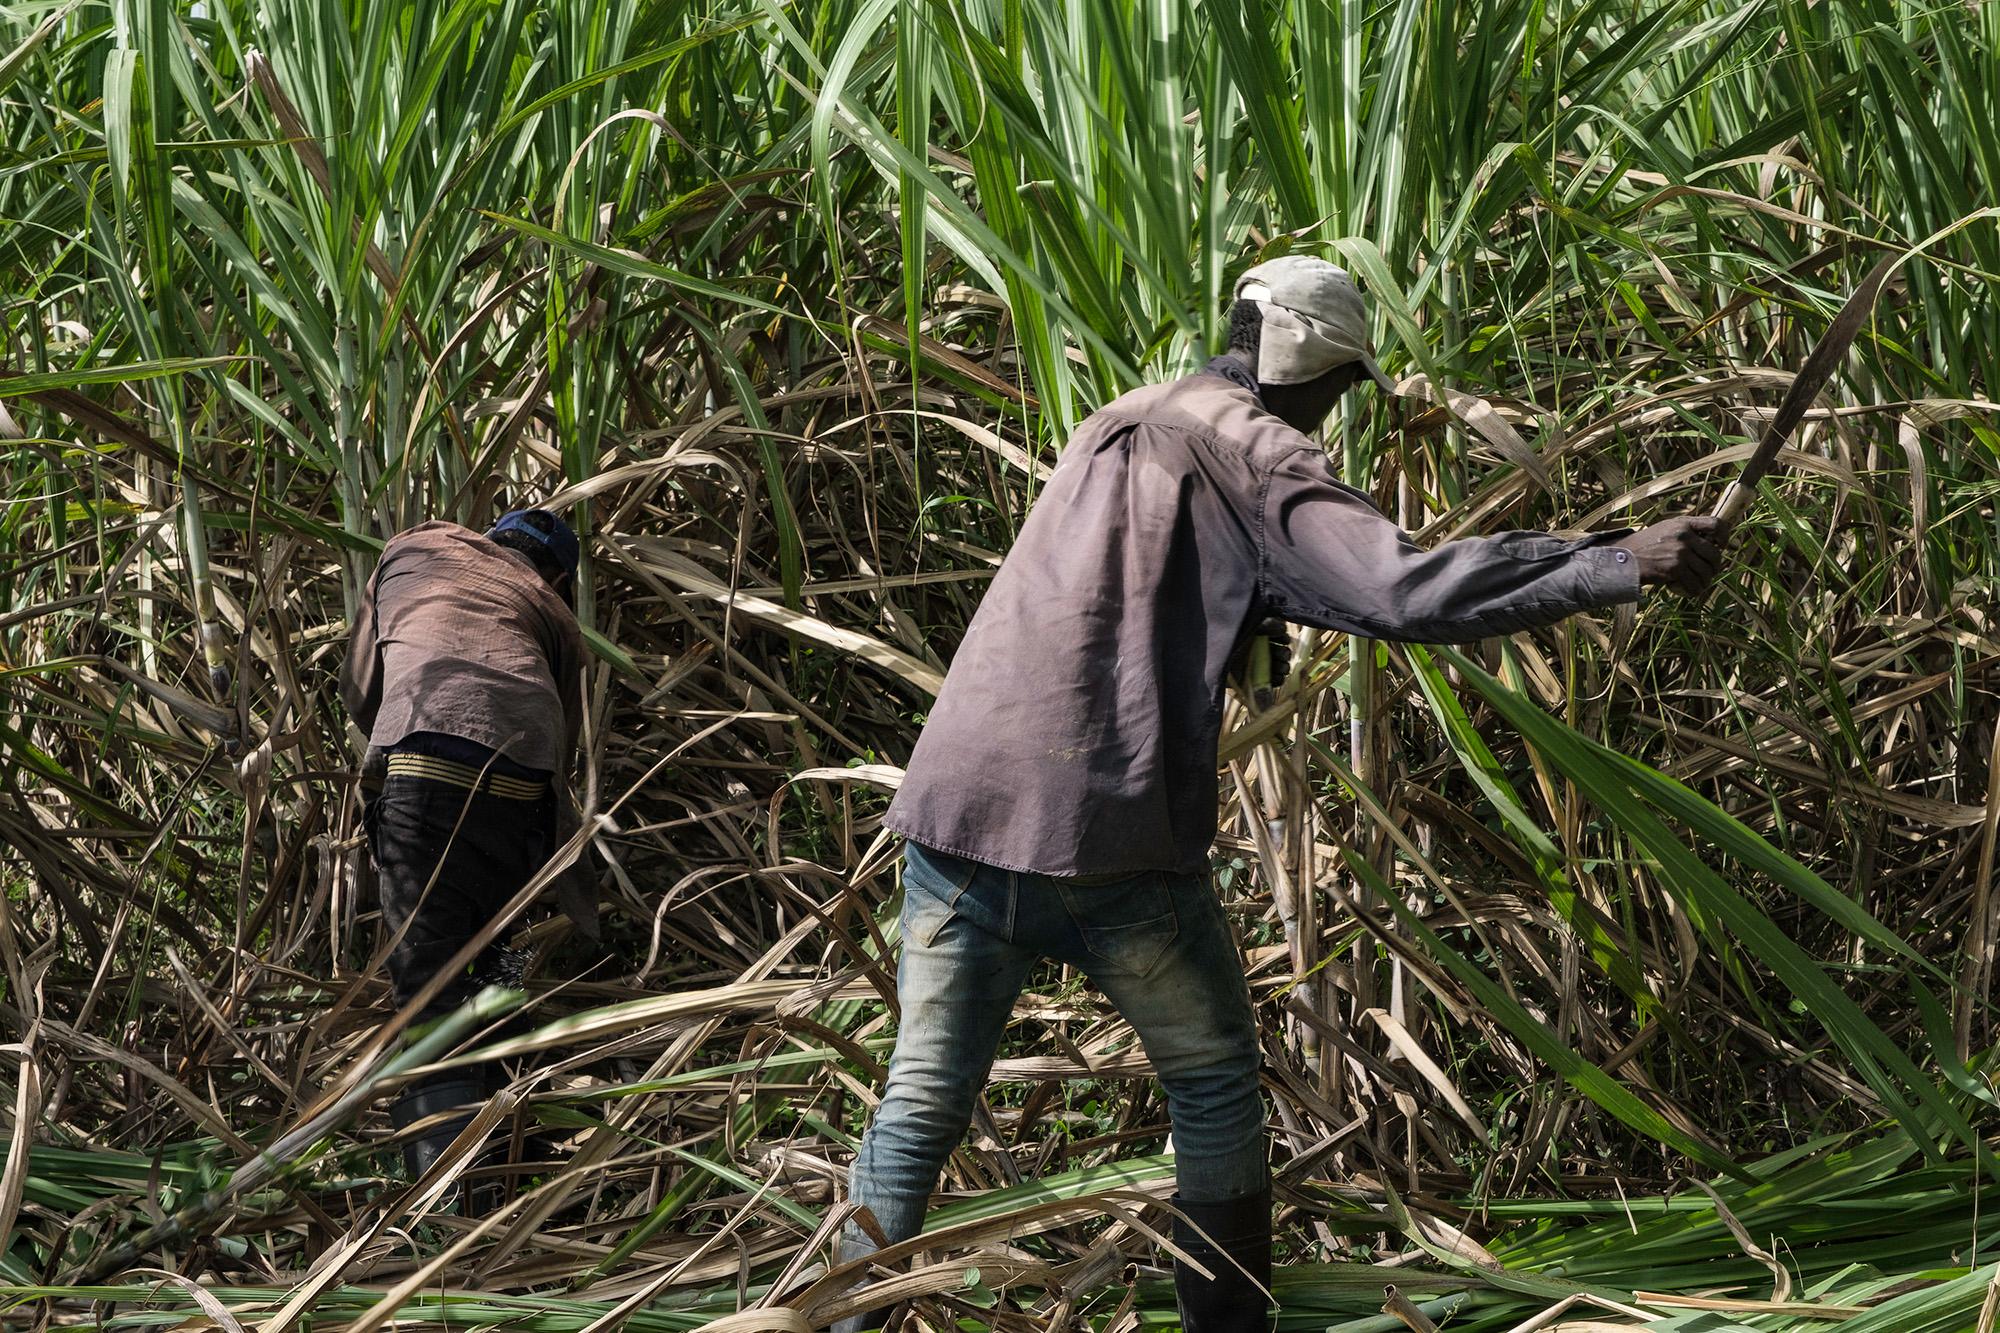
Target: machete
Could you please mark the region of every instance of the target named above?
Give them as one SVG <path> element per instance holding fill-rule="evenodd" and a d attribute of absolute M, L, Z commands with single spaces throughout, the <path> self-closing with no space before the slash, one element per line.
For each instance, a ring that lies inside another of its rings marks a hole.
<path fill-rule="evenodd" d="M 1733 525 L 1749 506 L 1758 485 L 1772 469 L 1779 453 L 1833 373 L 1866 320 L 1885 281 L 1902 256 L 1892 252 L 1875 265 L 1848 298 L 1795 377 L 1739 476 L 1729 484 L 1713 514 Z"/>

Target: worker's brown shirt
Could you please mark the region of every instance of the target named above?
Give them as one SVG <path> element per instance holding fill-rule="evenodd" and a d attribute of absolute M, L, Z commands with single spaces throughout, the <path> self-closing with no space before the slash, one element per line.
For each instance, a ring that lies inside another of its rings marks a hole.
<path fill-rule="evenodd" d="M 1264 409 L 1253 389 L 1206 372 L 1125 395 L 1084 421 L 1021 530 L 964 638 L 887 817 L 888 827 L 921 844 L 1003 868 L 1067 876 L 1205 869 L 1217 819 L 1217 748 L 1228 661 L 1248 627 L 1268 616 L 1390 641 L 1462 642 L 1549 624 L 1577 611 L 1637 599 L 1638 565 L 1607 533 L 1574 541 L 1525 532 L 1456 541 L 1426 552 L 1334 473 L 1322 449 Z"/>
<path fill-rule="evenodd" d="M 434 732 L 462 738 L 498 751 L 517 764 L 566 776 L 580 725 L 581 636 L 574 614 L 525 557 L 457 524 L 429 521 L 390 539 L 362 600 L 341 681 L 341 694 L 354 720 L 376 747 L 388 747 L 417 732 Z"/>

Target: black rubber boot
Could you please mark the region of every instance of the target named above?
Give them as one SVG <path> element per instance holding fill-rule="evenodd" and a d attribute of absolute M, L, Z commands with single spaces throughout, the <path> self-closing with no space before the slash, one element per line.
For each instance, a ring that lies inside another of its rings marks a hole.
<path fill-rule="evenodd" d="M 1215 1276 L 1205 1279 L 1188 1264 L 1175 1260 L 1175 1289 L 1185 1333 L 1267 1333 L 1271 1326 L 1269 1300 L 1265 1293 L 1270 1286 L 1272 1243 L 1271 1195 L 1268 1186 L 1253 1195 L 1220 1203 L 1190 1203 L 1176 1196 L 1173 1202 L 1187 1220 L 1175 1217 L 1172 1230 L 1175 1245 Z"/>
<path fill-rule="evenodd" d="M 390 1109 L 391 1124 L 399 1131 L 415 1127 L 419 1130 L 403 1146 L 406 1180 L 413 1183 L 424 1175 L 473 1119 L 479 1109 L 491 1096 L 494 1071 L 479 1065 L 471 1068 L 444 1071 L 410 1083 L 400 1092 Z M 489 1211 L 497 1201 L 486 1196 L 494 1192 L 483 1185 L 474 1188 L 464 1210 L 471 1216 Z M 447 1208 L 458 1204 L 465 1191 L 455 1188 L 445 1199 Z"/>

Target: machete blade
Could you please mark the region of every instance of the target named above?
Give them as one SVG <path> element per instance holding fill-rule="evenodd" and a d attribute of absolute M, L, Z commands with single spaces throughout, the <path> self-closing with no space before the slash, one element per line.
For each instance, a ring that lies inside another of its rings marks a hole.
<path fill-rule="evenodd" d="M 1898 252 L 1881 258 L 1850 295 L 1795 377 L 1739 476 L 1731 482 L 1714 511 L 1715 516 L 1733 524 L 1748 506 L 1760 481 L 1771 471 L 1778 454 L 1833 373 L 1871 311 L 1886 278 L 1902 257 Z"/>

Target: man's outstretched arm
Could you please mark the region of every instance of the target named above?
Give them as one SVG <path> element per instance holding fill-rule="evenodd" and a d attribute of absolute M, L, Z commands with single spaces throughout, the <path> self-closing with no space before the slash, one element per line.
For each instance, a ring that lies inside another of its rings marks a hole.
<path fill-rule="evenodd" d="M 1464 642 L 1551 624 L 1577 612 L 1638 600 L 1642 584 L 1668 584 L 1690 594 L 1705 590 L 1719 569 L 1723 526 L 1712 518 L 1679 518 L 1649 527 L 1572 539 L 1522 531 L 1458 540 L 1425 551 L 1358 492 L 1338 482 L 1324 456 L 1302 450 L 1275 468 L 1263 501 L 1261 595 L 1267 610 L 1296 622 L 1380 639 L 1434 643 Z"/>

